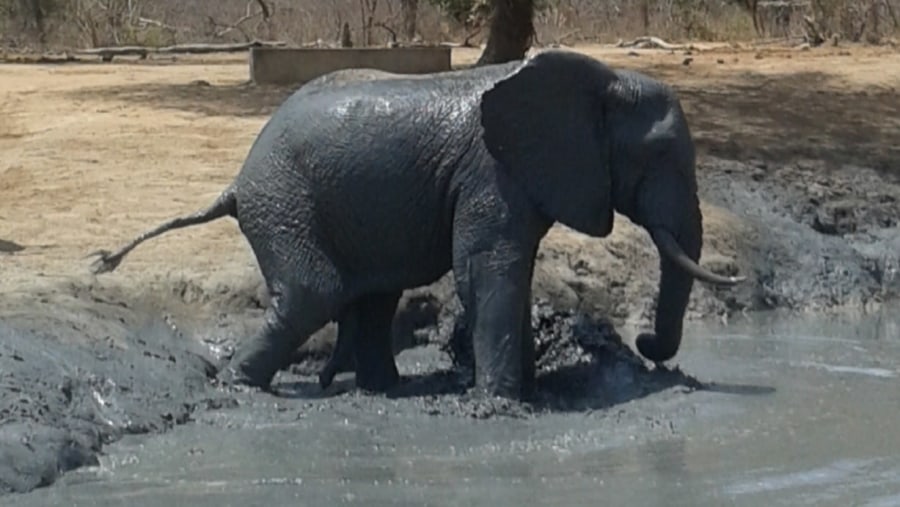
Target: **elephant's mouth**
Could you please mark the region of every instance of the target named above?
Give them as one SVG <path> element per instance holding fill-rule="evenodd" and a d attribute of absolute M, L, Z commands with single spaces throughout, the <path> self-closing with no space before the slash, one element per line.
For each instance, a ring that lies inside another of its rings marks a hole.
<path fill-rule="evenodd" d="M 716 274 L 699 265 L 687 255 L 671 233 L 666 229 L 657 227 L 650 230 L 651 237 L 662 255 L 666 256 L 676 265 L 684 271 L 698 280 L 710 284 L 726 286 L 732 286 L 745 280 L 745 277 L 728 277 Z"/>

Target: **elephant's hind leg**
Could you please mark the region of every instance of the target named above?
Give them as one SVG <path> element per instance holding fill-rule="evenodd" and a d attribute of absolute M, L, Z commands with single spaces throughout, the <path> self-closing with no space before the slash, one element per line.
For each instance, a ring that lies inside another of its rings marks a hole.
<path fill-rule="evenodd" d="M 267 389 L 276 373 L 290 364 L 294 352 L 314 333 L 334 318 L 335 308 L 339 308 L 337 292 L 325 292 L 300 285 L 293 285 L 282 291 L 273 291 L 270 304 L 265 313 L 264 324 L 256 334 L 240 344 L 221 378 L 226 381 L 258 387 Z"/>
<path fill-rule="evenodd" d="M 368 294 L 356 300 L 358 331 L 354 336 L 354 347 L 356 362 L 356 384 L 358 388 L 373 391 L 384 391 L 397 384 L 400 379 L 393 353 L 392 332 L 393 319 L 402 293 L 398 292 Z"/>
<path fill-rule="evenodd" d="M 392 324 L 401 293 L 376 293 L 357 298 L 346 308 L 338 322 L 337 340 L 331 357 L 319 376 L 320 385 L 323 389 L 329 386 L 339 371 L 346 371 L 352 366 L 356 373 L 356 384 L 359 388 L 375 391 L 383 391 L 395 385 L 399 379 L 392 347 Z"/>
<path fill-rule="evenodd" d="M 319 384 L 322 389 L 327 389 L 331 384 L 338 373 L 346 371 L 355 371 L 355 344 L 358 339 L 359 331 L 358 305 L 353 301 L 343 312 L 338 321 L 336 340 L 330 358 L 319 374 Z"/>

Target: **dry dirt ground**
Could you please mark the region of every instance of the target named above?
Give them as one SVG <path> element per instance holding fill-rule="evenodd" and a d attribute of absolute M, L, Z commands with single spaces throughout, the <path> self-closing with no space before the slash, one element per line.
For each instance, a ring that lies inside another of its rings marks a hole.
<path fill-rule="evenodd" d="M 218 345 L 253 330 L 266 298 L 251 254 L 235 223 L 229 219 L 172 233 L 142 245 L 112 275 L 91 276 L 87 253 L 117 246 L 165 219 L 206 206 L 232 180 L 263 123 L 292 89 L 249 86 L 247 60 L 231 56 L 104 64 L 0 65 L 0 336 L 31 334 L 49 339 L 32 350 L 10 338 L 0 352 L 0 381 L 12 386 L 24 378 L 9 373 L 30 360 L 44 361 L 55 342 L 141 351 L 141 358 L 168 358 L 165 368 L 186 364 L 182 377 L 170 372 L 176 385 L 148 382 L 134 372 L 129 389 L 144 389 L 150 401 L 178 398 L 164 390 L 203 391 L 178 378 L 202 380 L 207 366 L 183 346 L 135 340 L 135 329 L 153 328 L 149 335 L 159 335 L 157 317 L 183 334 Z M 640 70 L 669 82 L 680 94 L 699 147 L 699 175 L 706 236 L 703 263 L 719 272 L 746 274 L 748 282 L 731 291 L 696 285 L 689 316 L 732 316 L 744 311 L 772 309 L 827 311 L 868 309 L 900 294 L 898 255 L 900 247 L 900 52 L 886 48 L 836 47 L 811 49 L 718 47 L 676 51 L 577 48 L 615 65 Z M 545 239 L 535 277 L 535 294 L 561 306 L 615 321 L 645 324 L 653 313 L 658 257 L 645 232 L 618 218 L 613 236 L 601 240 L 585 238 L 559 226 Z M 434 287 L 414 291 L 405 308 L 415 307 L 399 333 L 404 346 L 421 339 L 416 329 L 435 325 L 435 314 L 451 314 L 452 292 L 446 279 Z M 16 408 L 0 408 L 0 418 L 29 419 L 35 399 L 53 406 L 75 407 L 71 387 L 60 388 L 50 373 L 36 385 L 63 392 L 62 401 L 46 401 L 47 392 L 32 391 L 25 403 L 20 386 L 2 393 Z M 152 404 L 119 410 L 145 410 L 147 421 L 124 424 L 128 431 L 149 431 L 181 421 L 187 408 L 149 412 Z M 24 490 L 53 481 L 54 473 L 38 470 L 9 472 L 25 482 L 0 484 L 0 490 Z M 70 468 L 91 458 L 87 455 L 46 458 L 54 470 Z M 103 392 L 103 374 L 93 371 L 84 385 L 88 394 Z M 71 447 L 77 438 L 56 433 L 41 438 Z M 473 63 L 478 52 L 458 49 L 455 64 Z M 112 437 L 101 432 L 97 439 L 77 444 L 91 450 Z"/>
<path fill-rule="evenodd" d="M 84 255 L 96 249 L 113 247 L 160 221 L 208 204 L 235 174 L 260 127 L 291 89 L 247 86 L 247 64 L 243 57 L 183 58 L 175 62 L 58 65 L 0 65 L 0 247 L 3 274 L 0 287 L 5 303 L 16 295 L 30 299 L 39 286 L 113 284 L 153 293 L 165 287 L 190 292 L 195 284 L 235 284 L 237 272 L 253 280 L 254 262 L 234 223 L 227 220 L 186 230 L 146 244 L 132 254 L 120 270 L 104 280 L 88 277 Z M 584 47 L 579 49 L 615 65 L 637 69 L 670 82 L 680 93 L 698 142 L 701 176 L 713 159 L 804 165 L 819 174 L 868 168 L 895 181 L 900 172 L 900 51 L 879 48 L 765 49 L 723 48 L 685 52 Z M 713 238 L 706 257 L 713 260 L 719 252 L 734 255 L 740 209 L 723 210 L 709 203 L 705 214 L 707 234 Z M 460 49 L 454 56 L 454 64 L 472 63 L 478 52 Z M 614 239 L 642 234 L 619 225 Z M 556 230 L 549 240 L 567 240 Z"/>

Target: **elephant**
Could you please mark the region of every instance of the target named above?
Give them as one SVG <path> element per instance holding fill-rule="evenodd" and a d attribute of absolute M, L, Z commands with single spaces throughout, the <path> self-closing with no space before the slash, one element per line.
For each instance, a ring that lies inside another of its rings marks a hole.
<path fill-rule="evenodd" d="M 635 71 L 613 69 L 588 55 L 562 50 L 546 50 L 517 61 L 416 76 L 351 80 L 336 86 L 309 84 L 300 87 L 279 106 L 257 136 L 237 176 L 208 208 L 167 221 L 115 251 L 95 251 L 94 273 L 111 272 L 137 244 L 168 231 L 232 216 L 250 245 L 271 295 L 261 328 L 241 342 L 219 376 L 221 382 L 269 389 L 277 371 L 287 366 L 293 351 L 326 323 L 338 320 L 339 342 L 347 339 L 355 361 L 357 387 L 377 391 L 387 391 L 400 380 L 390 343 L 390 325 L 402 291 L 432 283 L 451 270 L 474 357 L 474 392 L 488 396 L 523 398 L 534 392 L 534 343 L 530 323 L 532 273 L 539 243 L 555 222 L 596 238 L 610 235 L 616 211 L 646 230 L 659 251 L 661 273 L 653 332 L 639 333 L 634 346 L 647 359 L 659 363 L 675 357 L 682 341 L 682 323 L 694 280 L 727 287 L 741 282 L 744 277 L 718 275 L 699 265 L 703 232 L 695 171 L 695 146 L 679 100 L 670 86 Z"/>
<path fill-rule="evenodd" d="M 318 377 L 321 388 L 325 389 L 332 383 L 335 376 L 342 371 L 352 371 L 355 367 L 353 348 L 355 332 L 350 332 L 358 327 L 351 321 L 352 313 L 343 319 L 339 319 L 338 332 L 332 354 L 324 366 Z M 350 83 L 357 83 L 361 81 L 397 79 L 426 79 L 433 76 L 429 74 L 403 74 L 393 73 L 373 68 L 350 68 L 330 72 L 307 82 L 303 85 L 308 88 L 327 88 L 331 90 Z M 382 332 L 390 332 L 389 329 Z M 385 340 L 390 339 L 384 336 Z M 367 332 L 371 334 L 371 329 Z"/>

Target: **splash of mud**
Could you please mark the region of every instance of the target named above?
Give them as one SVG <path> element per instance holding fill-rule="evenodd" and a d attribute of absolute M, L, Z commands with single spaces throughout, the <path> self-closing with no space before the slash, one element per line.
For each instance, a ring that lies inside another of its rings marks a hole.
<path fill-rule="evenodd" d="M 535 339 L 536 389 L 532 399 L 520 401 L 469 395 L 474 360 L 470 341 L 466 340 L 456 314 L 444 314 L 431 325 L 418 328 L 417 332 L 423 339 L 411 356 L 398 356 L 398 364 L 404 373 L 401 385 L 386 393 L 389 399 L 420 398 L 420 408 L 428 414 L 483 419 L 497 417 L 535 417 L 548 412 L 599 410 L 676 386 L 689 390 L 700 387 L 700 382 L 677 369 L 651 365 L 637 355 L 623 341 L 609 320 L 590 316 L 582 312 L 556 308 L 547 300 L 537 299 L 532 308 L 532 328 Z M 276 389 L 286 397 L 309 397 L 315 392 L 315 376 L 329 356 L 320 349 L 298 355 L 297 362 L 276 380 L 281 383 Z M 346 390 L 336 396 L 354 395 Z"/>

